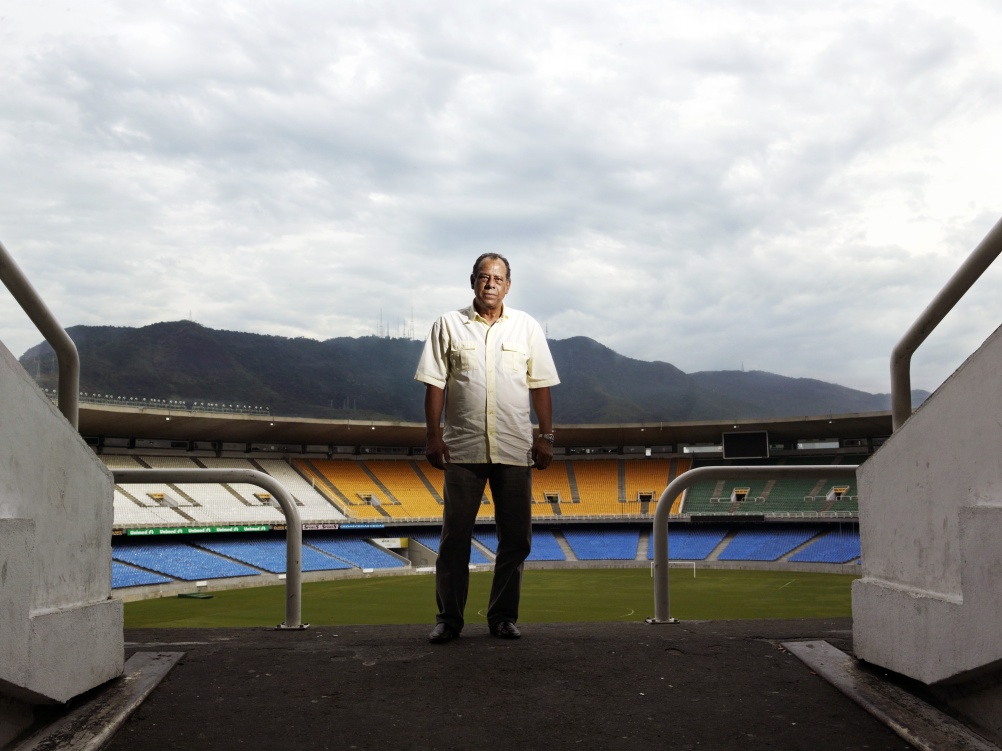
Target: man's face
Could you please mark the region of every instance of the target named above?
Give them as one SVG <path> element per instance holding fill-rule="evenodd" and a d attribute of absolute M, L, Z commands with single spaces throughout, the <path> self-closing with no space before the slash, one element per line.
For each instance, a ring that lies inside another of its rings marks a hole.
<path fill-rule="evenodd" d="M 471 280 L 479 312 L 490 311 L 500 311 L 502 307 L 502 302 L 510 288 L 510 281 L 506 276 L 506 268 L 504 263 L 497 259 L 486 258 L 482 261 L 477 272 Z"/>

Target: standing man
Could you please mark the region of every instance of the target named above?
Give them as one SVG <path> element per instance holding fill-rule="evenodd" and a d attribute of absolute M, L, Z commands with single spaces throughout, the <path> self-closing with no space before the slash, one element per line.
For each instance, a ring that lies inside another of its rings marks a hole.
<path fill-rule="evenodd" d="M 445 472 L 443 524 L 436 573 L 437 623 L 429 638 L 432 643 L 445 643 L 458 637 L 463 628 L 469 581 L 469 565 L 473 529 L 487 482 L 491 488 L 499 543 L 487 616 L 491 634 L 502 639 L 519 639 L 517 623 L 523 563 L 531 549 L 531 468 L 547 469 L 553 456 L 552 404 L 549 387 L 560 383 L 543 331 L 534 318 L 502 304 L 511 286 L 510 265 L 504 257 L 490 252 L 477 258 L 470 280 L 474 295 L 472 306 L 445 314 L 433 324 L 414 378 L 426 384 L 425 409 L 427 432 L 426 460 Z M 534 438 L 530 417 L 530 399 L 540 426 Z M 445 428 L 440 427 L 444 407 Z"/>

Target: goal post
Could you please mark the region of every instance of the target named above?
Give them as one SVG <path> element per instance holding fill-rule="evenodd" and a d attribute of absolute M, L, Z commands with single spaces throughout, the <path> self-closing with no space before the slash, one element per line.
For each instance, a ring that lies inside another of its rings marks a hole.
<path fill-rule="evenodd" d="M 696 561 L 687 561 L 682 560 L 678 561 L 668 561 L 668 568 L 680 568 L 687 569 L 691 567 L 692 574 L 692 578 L 696 578 Z M 651 576 L 654 577 L 655 569 L 654 561 L 651 561 Z"/>

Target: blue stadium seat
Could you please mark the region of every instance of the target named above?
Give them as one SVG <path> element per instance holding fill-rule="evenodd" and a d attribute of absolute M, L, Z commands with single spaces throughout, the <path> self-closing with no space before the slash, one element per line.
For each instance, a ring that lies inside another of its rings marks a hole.
<path fill-rule="evenodd" d="M 405 563 L 386 551 L 374 545 L 362 537 L 335 533 L 311 536 L 306 539 L 305 543 L 358 568 L 367 569 L 381 569 L 405 567 Z"/>
<path fill-rule="evenodd" d="M 138 586 L 171 583 L 174 579 L 135 568 L 124 563 L 112 560 L 112 588 L 114 589 Z"/>
<path fill-rule="evenodd" d="M 168 576 L 187 581 L 206 579 L 257 575 L 259 571 L 186 544 L 174 541 L 160 541 L 142 540 L 141 542 L 117 543 L 112 546 L 112 559 L 162 573 Z"/>
<path fill-rule="evenodd" d="M 718 558 L 718 560 L 774 561 L 811 539 L 820 531 L 818 526 L 782 525 L 765 525 L 741 528 Z"/>
<path fill-rule="evenodd" d="M 286 573 L 286 541 L 282 539 L 254 538 L 234 539 L 230 538 L 217 540 L 200 538 L 198 544 L 202 547 L 222 555 L 239 560 L 272 573 Z M 302 546 L 302 571 L 335 570 L 351 568 L 350 564 L 344 562 L 308 546 Z"/>
<path fill-rule="evenodd" d="M 551 529 L 533 527 L 532 549 L 527 559 L 529 561 L 566 561 L 566 557 L 556 540 Z M 474 538 L 483 545 L 496 554 L 498 545 L 497 535 L 494 528 L 477 528 L 474 533 Z"/>
<path fill-rule="evenodd" d="M 847 563 L 861 557 L 859 530 L 855 528 L 835 528 L 826 533 L 799 552 L 790 557 L 790 562 Z"/>
<path fill-rule="evenodd" d="M 495 527 L 475 528 L 473 536 L 475 540 L 483 545 L 496 554 L 498 547 L 498 539 Z"/>
<path fill-rule="evenodd" d="M 439 552 L 440 536 L 440 531 L 430 532 L 413 530 L 407 533 L 411 539 L 424 545 L 437 554 Z M 470 560 L 471 564 L 488 564 L 492 562 L 488 559 L 474 546 L 471 550 L 471 556 Z"/>
<path fill-rule="evenodd" d="M 578 560 L 636 560 L 641 530 L 635 527 L 594 527 L 577 526 L 563 528 L 564 536 Z"/>
<path fill-rule="evenodd" d="M 551 529 L 542 528 L 533 530 L 533 534 L 532 549 L 527 559 L 529 561 L 566 561 L 566 556 L 564 552 L 560 547 Z"/>
<path fill-rule="evenodd" d="M 729 527 L 725 525 L 669 525 L 668 547 L 669 560 L 705 560 L 727 535 Z M 653 561 L 653 540 L 648 547 L 648 559 Z"/>

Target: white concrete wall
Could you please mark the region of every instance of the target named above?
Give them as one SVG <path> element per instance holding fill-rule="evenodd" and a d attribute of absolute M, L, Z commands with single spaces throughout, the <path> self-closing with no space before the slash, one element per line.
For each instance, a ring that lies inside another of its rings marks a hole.
<path fill-rule="evenodd" d="M 110 579 L 113 484 L 110 473 L 32 381 L 8 350 L 0 343 L 0 695 L 27 702 L 63 702 L 121 674 L 124 660 L 122 603 L 111 599 Z"/>
<path fill-rule="evenodd" d="M 858 657 L 930 684 L 956 681 L 1002 667 L 1002 640 L 998 624 L 1002 606 L 1002 332 L 1000 328 L 861 468 L 858 474 L 863 577 L 853 587 L 854 648 Z"/>

